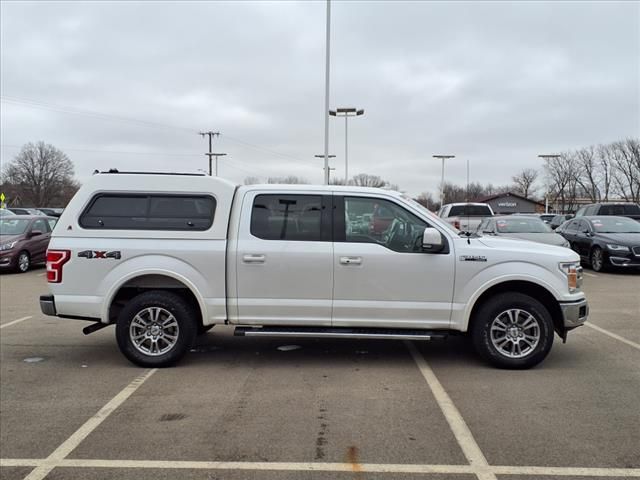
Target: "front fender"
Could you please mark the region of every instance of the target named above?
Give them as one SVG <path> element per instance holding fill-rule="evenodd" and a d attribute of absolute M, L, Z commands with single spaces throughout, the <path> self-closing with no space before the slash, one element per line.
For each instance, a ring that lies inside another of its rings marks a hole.
<path fill-rule="evenodd" d="M 104 299 L 101 314 L 101 323 L 109 323 L 109 310 L 112 302 L 119 289 L 128 281 L 144 275 L 163 275 L 174 279 L 185 285 L 194 295 L 199 305 L 204 322 L 209 318 L 207 305 L 202 294 L 203 291 L 207 291 L 207 282 L 200 272 L 187 263 L 176 258 L 157 255 L 141 255 L 133 258 L 120 264 L 104 277 L 99 286 L 99 291 Z"/>
<path fill-rule="evenodd" d="M 557 300 L 571 300 L 575 298 L 581 298 L 582 294 L 568 294 L 565 284 L 559 275 L 554 275 L 546 269 L 538 264 L 526 262 L 510 262 L 491 266 L 476 273 L 468 278 L 457 281 L 452 320 L 452 328 L 462 331 L 467 331 L 472 311 L 478 300 L 487 290 L 502 283 L 513 281 L 521 281 L 535 284 L 547 290 Z"/>

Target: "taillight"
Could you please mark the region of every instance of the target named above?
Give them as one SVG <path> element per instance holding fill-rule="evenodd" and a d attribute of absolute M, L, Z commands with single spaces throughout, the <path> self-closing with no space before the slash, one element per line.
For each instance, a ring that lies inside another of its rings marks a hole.
<path fill-rule="evenodd" d="M 68 262 L 71 257 L 71 252 L 68 250 L 47 250 L 46 260 L 47 280 L 50 283 L 60 283 L 62 280 L 62 269 L 64 264 Z"/>

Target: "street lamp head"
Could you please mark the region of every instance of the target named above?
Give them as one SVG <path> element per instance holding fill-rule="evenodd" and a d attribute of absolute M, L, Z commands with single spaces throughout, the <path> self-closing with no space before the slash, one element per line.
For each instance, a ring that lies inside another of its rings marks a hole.
<path fill-rule="evenodd" d="M 541 154 L 537 156 L 540 158 L 544 158 L 542 159 L 551 158 L 559 158 L 562 156 L 558 154 Z"/>
<path fill-rule="evenodd" d="M 433 158 L 447 159 L 451 158 L 455 158 L 455 155 L 432 155 Z"/>
<path fill-rule="evenodd" d="M 329 115 L 332 116 L 336 116 L 336 111 L 334 110 L 329 110 Z"/>
<path fill-rule="evenodd" d="M 359 109 L 358 111 L 357 109 L 356 115 L 359 116 L 364 114 L 364 109 Z"/>
<path fill-rule="evenodd" d="M 352 107 L 348 108 L 337 108 L 337 112 L 340 113 L 356 113 L 357 109 Z"/>
<path fill-rule="evenodd" d="M 317 154 L 319 155 L 314 155 L 314 157 L 319 158 L 324 158 L 324 154 Z M 335 158 L 336 155 L 332 155 L 330 154 L 326 156 L 329 158 Z"/>

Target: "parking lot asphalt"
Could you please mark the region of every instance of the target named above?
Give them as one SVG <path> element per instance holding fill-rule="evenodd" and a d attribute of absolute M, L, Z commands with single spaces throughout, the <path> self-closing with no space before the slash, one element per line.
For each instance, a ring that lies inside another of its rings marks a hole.
<path fill-rule="evenodd" d="M 590 324 L 571 333 L 566 345 L 558 337 L 550 355 L 540 366 L 528 371 L 496 370 L 478 361 L 464 337 L 425 343 L 298 339 L 287 340 L 233 337 L 231 327 L 217 327 L 203 337 L 178 367 L 159 370 L 142 369 L 129 364 L 118 351 L 112 326 L 86 337 L 80 332 L 85 322 L 44 317 L 39 311 L 37 296 L 48 291 L 42 268 L 23 274 L 0 274 L 0 479 L 44 478 L 51 479 L 326 479 L 531 479 L 640 478 L 640 274 L 586 272 L 584 288 L 591 304 Z M 297 345 L 297 350 L 277 350 L 282 345 Z"/>

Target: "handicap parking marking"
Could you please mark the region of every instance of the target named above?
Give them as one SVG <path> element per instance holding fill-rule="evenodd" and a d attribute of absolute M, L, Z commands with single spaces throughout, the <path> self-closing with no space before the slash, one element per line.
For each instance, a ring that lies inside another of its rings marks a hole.
<path fill-rule="evenodd" d="M 33 318 L 33 316 L 26 316 L 10 322 L 5 323 L 0 325 L 0 329 L 11 326 L 26 320 Z"/>
<path fill-rule="evenodd" d="M 156 369 L 148 370 L 136 378 L 122 390 L 97 412 L 94 416 L 89 419 L 65 441 L 25 478 L 25 480 L 42 480 L 55 468 L 87 437 L 122 404 L 147 380 L 158 370 Z"/>
<path fill-rule="evenodd" d="M 640 350 L 640 344 L 634 342 L 616 334 L 602 328 L 590 322 L 586 322 L 584 325 L 599 332 L 609 336 L 636 349 Z"/>

